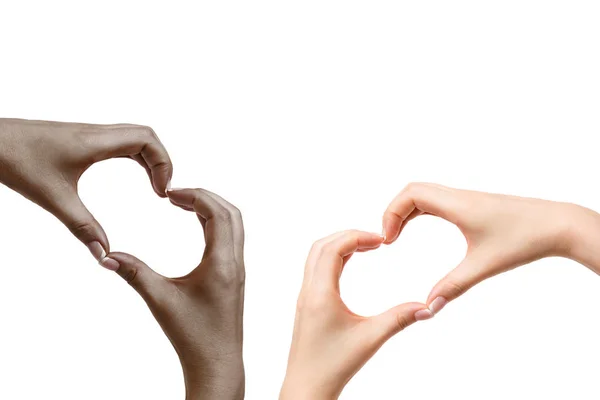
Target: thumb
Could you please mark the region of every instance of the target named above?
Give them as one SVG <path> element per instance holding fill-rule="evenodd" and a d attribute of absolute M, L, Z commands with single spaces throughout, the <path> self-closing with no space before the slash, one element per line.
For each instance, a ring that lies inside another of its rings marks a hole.
<path fill-rule="evenodd" d="M 485 279 L 489 277 L 486 268 L 482 268 L 485 264 L 482 260 L 478 260 L 473 256 L 468 255 L 459 265 L 436 284 L 428 296 L 427 304 L 429 308 L 434 315 L 441 311 L 446 304 L 462 295 L 471 288 Z"/>
<path fill-rule="evenodd" d="M 147 301 L 151 298 L 156 297 L 159 288 L 166 278 L 156 272 L 139 259 L 126 253 L 114 252 L 106 256 L 102 263 L 111 265 L 109 269 L 114 270 Z"/>
<path fill-rule="evenodd" d="M 413 302 L 399 305 L 379 315 L 373 317 L 368 320 L 367 335 L 371 337 L 372 342 L 378 348 L 393 336 L 419 320 L 430 319 L 433 315 L 428 309 L 426 305 L 421 303 Z"/>
<path fill-rule="evenodd" d="M 100 263 L 110 249 L 108 238 L 103 228 L 81 201 L 76 191 L 68 194 L 64 198 L 59 199 L 57 209 L 52 211 L 57 217 L 71 232 L 77 238 L 86 245 L 96 260 Z"/>

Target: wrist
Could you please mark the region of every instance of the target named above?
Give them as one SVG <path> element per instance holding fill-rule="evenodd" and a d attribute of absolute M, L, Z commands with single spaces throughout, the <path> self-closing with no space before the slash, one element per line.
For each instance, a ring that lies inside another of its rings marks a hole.
<path fill-rule="evenodd" d="M 304 388 L 283 387 L 280 393 L 279 400 L 333 400 L 338 399 L 339 396 L 325 395 L 322 393 L 308 391 Z"/>
<path fill-rule="evenodd" d="M 183 368 L 186 391 L 186 400 L 192 400 L 202 399 L 207 400 L 215 399 L 222 400 L 236 400 L 244 398 L 245 386 L 245 375 L 243 363 L 240 357 L 240 361 L 230 362 L 224 362 L 206 361 L 201 365 L 188 365 Z"/>
<path fill-rule="evenodd" d="M 10 133 L 9 124 L 9 120 L 0 118 L 0 173 L 7 167 L 4 165 L 6 162 L 6 154 L 11 148 L 9 140 L 9 131 Z"/>
<path fill-rule="evenodd" d="M 282 386 L 280 393 L 279 400 L 335 400 L 339 398 L 341 391 L 331 390 L 324 387 L 318 387 L 317 385 L 298 382 L 286 377 Z"/>
<path fill-rule="evenodd" d="M 565 215 L 564 219 L 567 226 L 563 231 L 561 238 L 562 243 L 560 255 L 578 262 L 600 274 L 600 255 L 596 249 L 600 243 L 600 214 L 594 211 L 581 206 L 569 204 L 567 206 L 569 211 Z"/>

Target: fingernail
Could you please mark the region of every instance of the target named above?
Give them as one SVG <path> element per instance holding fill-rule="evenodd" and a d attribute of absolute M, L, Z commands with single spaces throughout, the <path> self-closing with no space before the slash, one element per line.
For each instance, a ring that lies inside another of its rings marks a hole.
<path fill-rule="evenodd" d="M 387 239 L 386 236 L 386 232 L 385 228 L 382 228 L 382 233 L 380 235 L 382 238 L 384 243 Z"/>
<path fill-rule="evenodd" d="M 169 178 L 169 181 L 168 181 L 166 186 L 165 195 L 171 190 L 171 181 Z"/>
<path fill-rule="evenodd" d="M 418 321 L 422 321 L 427 320 L 433 317 L 435 315 L 434 314 L 431 310 L 427 309 L 422 309 L 424 310 L 420 310 L 415 313 L 415 319 Z"/>
<path fill-rule="evenodd" d="M 434 315 L 440 312 L 444 307 L 447 304 L 447 300 L 445 298 L 440 296 L 433 300 L 429 306 L 429 309 Z"/>
<path fill-rule="evenodd" d="M 108 257 L 105 257 L 100 261 L 100 265 L 107 269 L 112 271 L 116 271 L 119 269 L 120 265 L 117 261 L 113 259 Z"/>
<path fill-rule="evenodd" d="M 167 190 L 167 192 L 169 192 L 183 190 L 183 188 L 173 188 L 169 187 Z"/>
<path fill-rule="evenodd" d="M 91 253 L 97 261 L 99 261 L 106 257 L 106 252 L 103 247 L 97 240 L 86 245 Z"/>

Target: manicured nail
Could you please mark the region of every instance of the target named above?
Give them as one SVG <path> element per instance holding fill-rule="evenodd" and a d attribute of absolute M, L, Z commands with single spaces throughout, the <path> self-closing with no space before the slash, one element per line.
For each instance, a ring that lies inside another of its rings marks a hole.
<path fill-rule="evenodd" d="M 120 265 L 117 261 L 113 259 L 108 257 L 105 257 L 100 261 L 100 265 L 107 269 L 112 271 L 116 271 L 119 269 Z"/>
<path fill-rule="evenodd" d="M 427 320 L 433 317 L 435 315 L 434 314 L 431 310 L 427 309 L 422 309 L 424 310 L 420 310 L 415 313 L 415 319 L 418 321 L 422 321 Z"/>
<path fill-rule="evenodd" d="M 96 260 L 99 261 L 106 257 L 106 252 L 103 247 L 98 241 L 90 242 L 87 246 L 89 250 Z"/>
<path fill-rule="evenodd" d="M 429 308 L 434 315 L 440 312 L 444 307 L 447 304 L 447 300 L 443 297 L 440 296 L 433 300 L 429 306 Z"/>
<path fill-rule="evenodd" d="M 165 195 L 171 190 L 171 181 L 169 178 L 169 181 L 168 181 L 166 186 Z"/>

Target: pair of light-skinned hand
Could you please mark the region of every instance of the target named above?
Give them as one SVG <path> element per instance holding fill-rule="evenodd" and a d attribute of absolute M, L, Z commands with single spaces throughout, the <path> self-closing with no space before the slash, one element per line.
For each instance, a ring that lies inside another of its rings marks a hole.
<path fill-rule="evenodd" d="M 101 264 L 122 276 L 144 299 L 181 358 L 188 399 L 238 399 L 244 397 L 244 369 L 242 356 L 244 283 L 245 275 L 243 256 L 244 229 L 240 213 L 235 207 L 217 195 L 202 189 L 168 189 L 173 169 L 167 152 L 150 128 L 134 125 L 91 125 L 0 119 L 0 181 L 54 214 L 86 245 Z M 460 190 L 427 183 L 409 184 L 391 203 L 383 215 L 383 234 L 354 231 L 341 232 L 315 242 L 306 262 L 304 280 L 299 297 L 286 377 L 280 395 L 281 399 L 333 399 L 338 397 L 345 385 L 388 339 L 417 321 L 431 318 L 447 304 L 481 281 L 503 272 L 545 257 L 558 256 L 574 259 L 599 274 L 600 256 L 593 247 L 600 239 L 600 214 L 573 204 Z M 131 157 L 146 169 L 156 193 L 182 208 L 196 213 L 204 229 L 206 245 L 203 261 L 189 274 L 180 278 L 165 278 L 131 255 L 111 252 L 106 234 L 81 201 L 77 193 L 77 182 L 86 169 L 96 162 L 115 157 Z M 456 225 L 466 237 L 468 248 L 464 260 L 432 289 L 426 302 L 402 304 L 378 316 L 364 317 L 352 313 L 340 299 L 339 280 L 343 269 L 353 253 L 372 250 L 397 240 L 405 226 L 413 219 L 424 214 L 438 216 Z"/>

